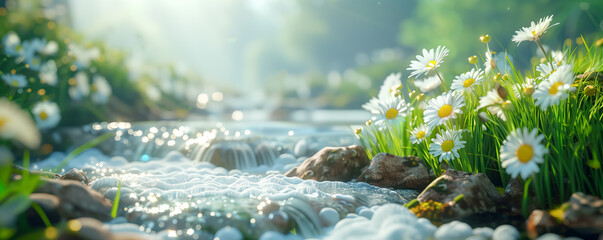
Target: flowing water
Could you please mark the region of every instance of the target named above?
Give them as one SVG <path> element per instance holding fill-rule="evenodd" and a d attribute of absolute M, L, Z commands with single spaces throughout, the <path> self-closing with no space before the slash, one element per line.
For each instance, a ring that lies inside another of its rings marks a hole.
<path fill-rule="evenodd" d="M 245 129 L 238 125 L 220 124 L 210 127 L 206 125 L 189 123 L 136 124 L 124 123 L 99 123 L 84 127 L 77 139 L 114 132 L 114 138 L 95 149 L 89 149 L 71 161 L 64 169 L 77 168 L 83 169 L 92 182 L 90 186 L 112 200 L 115 196 L 121 181 L 119 216 L 108 225 L 114 232 L 139 232 L 162 238 L 213 239 L 216 232 L 229 227 L 237 230 L 246 238 L 256 239 L 269 230 L 286 234 L 293 230 L 304 238 L 321 236 L 332 226 L 327 213 L 337 220 L 349 214 L 359 214 L 363 210 L 390 202 L 403 204 L 417 195 L 416 191 L 394 191 L 356 182 L 323 182 L 287 177 L 281 174 L 295 166 L 325 146 L 347 146 L 355 143 L 355 138 L 346 127 L 311 127 L 281 123 L 258 125 L 246 125 Z M 33 165 L 33 169 L 47 169 L 55 167 L 66 155 L 56 151 L 47 159 Z M 73 135 L 61 137 L 66 140 Z"/>

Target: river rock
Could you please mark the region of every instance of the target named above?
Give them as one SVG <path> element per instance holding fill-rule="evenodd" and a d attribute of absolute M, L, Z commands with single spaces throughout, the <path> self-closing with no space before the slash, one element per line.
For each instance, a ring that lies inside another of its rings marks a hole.
<path fill-rule="evenodd" d="M 318 181 L 349 181 L 356 178 L 361 173 L 363 168 L 369 164 L 369 160 L 363 148 L 357 145 L 353 145 L 346 147 L 325 147 L 311 157 L 307 159 L 300 165 L 288 171 L 285 175 L 289 177 L 298 177 L 302 179 L 312 179 Z"/>
<path fill-rule="evenodd" d="M 524 182 L 519 178 L 512 178 L 507 185 L 502 195 L 501 202 L 505 204 L 499 204 L 498 209 L 506 215 L 513 216 L 517 216 L 522 215 L 522 204 L 524 188 Z M 535 201 L 534 194 L 530 194 L 532 199 L 528 202 L 533 203 L 528 205 L 528 210 L 533 210 Z"/>
<path fill-rule="evenodd" d="M 68 172 L 58 177 L 58 179 L 63 180 L 72 180 L 80 182 L 86 185 L 89 185 L 90 182 L 83 171 L 75 168 L 68 171 Z"/>
<path fill-rule="evenodd" d="M 563 213 L 563 224 L 579 234 L 588 235 L 598 235 L 603 233 L 603 200 L 597 197 L 578 192 L 571 195 L 569 202 L 569 206 Z"/>
<path fill-rule="evenodd" d="M 475 213 L 488 212 L 494 212 L 496 209 L 496 205 L 501 197 L 495 187 L 485 175 L 481 173 L 476 174 L 453 170 L 448 170 L 430 184 L 416 199 L 420 202 L 424 202 L 433 201 L 443 203 L 450 206 L 450 217 L 457 218 L 465 217 Z M 462 195 L 462 198 L 458 198 Z"/>
<path fill-rule="evenodd" d="M 60 203 L 60 199 L 54 195 L 43 193 L 33 193 L 29 195 L 29 199 L 33 202 L 38 204 L 47 217 L 51 224 L 55 224 L 64 220 L 64 218 L 61 214 L 59 209 Z M 38 213 L 31 207 L 26 213 L 27 221 L 29 225 L 34 226 L 45 226 L 44 223 Z"/>
<path fill-rule="evenodd" d="M 551 232 L 559 228 L 560 224 L 558 224 L 555 220 L 547 211 L 539 210 L 535 210 L 531 212 L 531 213 L 526 223 L 526 228 L 528 236 L 532 239 L 534 239 L 544 233 Z"/>
<path fill-rule="evenodd" d="M 91 217 L 103 221 L 109 221 L 111 218 L 111 212 L 112 202 L 104 197 L 102 194 L 93 190 L 79 182 L 73 181 L 65 181 L 50 179 L 43 179 L 44 183 L 34 192 L 50 194 L 57 196 L 60 200 L 59 210 L 68 219 L 83 217 Z"/>
<path fill-rule="evenodd" d="M 401 157 L 386 153 L 379 153 L 372 159 L 370 164 L 356 180 L 360 182 L 365 182 L 376 186 L 390 188 L 423 190 L 429 183 L 429 173 L 422 159 L 413 156 Z"/>

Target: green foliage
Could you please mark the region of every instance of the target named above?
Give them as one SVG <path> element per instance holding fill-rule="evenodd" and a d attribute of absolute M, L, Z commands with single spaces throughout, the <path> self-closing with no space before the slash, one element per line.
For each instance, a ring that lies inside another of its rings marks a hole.
<path fill-rule="evenodd" d="M 111 210 L 111 215 L 114 219 L 117 215 L 118 209 L 120 197 L 121 191 L 121 189 L 122 183 L 120 179 L 118 183 L 117 191 L 116 195 L 113 201 L 112 212 Z"/>
<path fill-rule="evenodd" d="M 526 179 L 525 185 L 535 193 L 536 204 L 540 207 L 552 207 L 567 199 L 573 192 L 583 192 L 603 197 L 603 189 L 598 183 L 603 182 L 603 171 L 600 167 L 603 132 L 603 82 L 600 75 L 603 70 L 603 50 L 600 46 L 587 44 L 585 39 L 581 38 L 582 45 L 572 47 L 571 43 L 564 46 L 563 52 L 567 53 L 564 61 L 574 66 L 573 73 L 578 76 L 573 85 L 577 90 L 559 104 L 551 106 L 544 110 L 535 104 L 535 99 L 530 95 L 524 94 L 518 85 L 526 82 L 526 76 L 546 78 L 549 76 L 539 76 L 534 65 L 525 75 L 507 58 L 512 71 L 502 77 L 496 68 L 484 77 L 487 79 L 470 93 L 463 92 L 465 105 L 462 109 L 463 113 L 447 124 L 437 127 L 425 141 L 418 144 L 410 144 L 408 130 L 415 128 L 423 122 L 423 109 L 419 106 L 416 94 L 407 99 L 412 110 L 400 126 L 368 126 L 355 131 L 370 157 L 382 152 L 400 155 L 412 154 L 424 159 L 438 176 L 441 172 L 440 161 L 429 152 L 430 140 L 439 132 L 453 127 L 468 130 L 462 133 L 462 140 L 466 141 L 465 147 L 459 150 L 459 158 L 447 159 L 448 166 L 454 169 L 469 172 L 486 173 L 492 181 L 500 186 L 505 186 L 510 177 L 502 166 L 499 151 L 509 133 L 521 128 L 538 129 L 538 134 L 545 135 L 544 146 L 549 151 L 544 156 L 544 163 L 538 165 L 539 172 Z M 503 108 L 506 121 L 495 115 L 485 108 L 477 109 L 480 98 L 496 86 L 499 92 L 512 108 Z M 523 205 L 527 207 L 530 191 L 526 190 Z M 450 63 L 455 61 L 451 58 L 446 58 Z M 486 114 L 486 119 L 479 114 Z M 397 129 L 405 129 L 402 133 Z"/>

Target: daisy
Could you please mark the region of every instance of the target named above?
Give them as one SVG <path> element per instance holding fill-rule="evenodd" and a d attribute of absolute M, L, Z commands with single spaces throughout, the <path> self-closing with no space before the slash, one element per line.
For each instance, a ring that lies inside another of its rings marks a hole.
<path fill-rule="evenodd" d="M 530 27 L 524 27 L 520 30 L 515 32 L 517 33 L 512 37 L 512 41 L 513 41 L 519 44 L 524 41 L 538 41 L 541 37 L 547 30 L 553 26 L 557 25 L 560 23 L 551 24 L 552 19 L 553 15 L 543 18 L 541 18 L 537 24 L 532 21 Z"/>
<path fill-rule="evenodd" d="M 40 143 L 40 135 L 36 126 L 28 113 L 24 111 L 16 104 L 4 98 L 0 99 L 0 137 L 7 139 L 14 139 L 22 143 L 27 147 L 33 149 L 38 147 Z"/>
<path fill-rule="evenodd" d="M 474 68 L 470 71 L 462 74 L 456 77 L 453 81 L 451 87 L 453 90 L 457 90 L 467 92 L 471 92 L 474 86 L 484 80 L 483 75 L 483 71 Z"/>
<path fill-rule="evenodd" d="M 480 98 L 479 103 L 479 105 L 477 109 L 486 108 L 492 114 L 497 116 L 503 120 L 504 121 L 506 121 L 506 117 L 503 111 L 502 105 L 506 101 L 501 97 L 496 89 L 491 89 L 493 90 L 488 91 L 486 95 Z"/>
<path fill-rule="evenodd" d="M 489 48 L 485 54 L 486 60 L 484 63 L 485 73 L 487 74 L 492 70 L 496 68 L 496 62 L 494 61 L 493 54 L 493 53 Z"/>
<path fill-rule="evenodd" d="M 33 70 L 38 71 L 40 70 L 41 62 L 42 64 L 40 57 L 38 57 L 36 53 L 40 51 L 45 48 L 47 40 L 39 38 L 34 38 L 34 39 L 26 41 L 23 44 L 23 55 L 25 63 L 29 65 L 29 68 Z"/>
<path fill-rule="evenodd" d="M 35 104 L 32 110 L 32 112 L 36 121 L 37 125 L 40 129 L 47 129 L 55 127 L 59 122 L 61 118 L 59 108 L 57 104 L 53 102 L 47 101 L 43 101 Z"/>
<path fill-rule="evenodd" d="M 573 91 L 576 89 L 570 85 L 573 83 L 574 77 L 572 70 L 573 66 L 565 64 L 559 67 L 557 70 L 550 74 L 548 78 L 544 80 L 540 83 L 535 91 L 534 96 L 536 100 L 536 105 L 540 106 L 543 111 L 547 109 L 550 106 L 558 104 L 562 100 L 567 99 L 569 91 Z"/>
<path fill-rule="evenodd" d="M 25 75 L 19 74 L 3 74 L 1 77 L 7 84 L 13 87 L 20 88 L 26 87 L 28 84 Z"/>
<path fill-rule="evenodd" d="M 96 74 L 93 78 L 93 82 L 91 87 L 92 89 L 91 100 L 95 103 L 99 104 L 103 104 L 107 102 L 112 92 L 111 87 L 105 78 L 101 76 L 97 75 Z"/>
<path fill-rule="evenodd" d="M 43 49 L 39 50 L 40 53 L 46 55 L 53 55 L 57 53 L 59 48 L 58 43 L 54 41 L 49 41 Z"/>
<path fill-rule="evenodd" d="M 419 55 L 416 56 L 417 60 L 412 60 L 410 66 L 407 70 L 413 70 L 408 78 L 415 76 L 419 76 L 423 74 L 426 74 L 432 70 L 434 70 L 439 67 L 442 62 L 444 57 L 448 55 L 449 51 L 446 47 L 442 46 L 438 46 L 435 51 L 432 49 L 429 50 L 423 49 L 423 56 Z"/>
<path fill-rule="evenodd" d="M 89 87 L 88 76 L 83 72 L 78 72 L 74 77 L 75 82 L 70 81 L 70 84 L 73 83 L 71 87 L 69 88 L 68 93 L 71 98 L 75 100 L 80 100 L 89 95 L 90 88 Z"/>
<path fill-rule="evenodd" d="M 463 96 L 460 94 L 456 94 L 451 91 L 450 92 L 446 92 L 436 98 L 430 100 L 424 112 L 424 122 L 432 129 L 440 125 L 444 124 L 447 120 L 456 118 L 458 113 L 459 114 L 463 113 L 461 109 L 459 109 L 465 105 Z"/>
<path fill-rule="evenodd" d="M 536 128 L 529 132 L 527 128 L 517 129 L 509 134 L 500 149 L 500 158 L 502 167 L 505 168 L 506 172 L 514 178 L 520 175 L 522 179 L 526 179 L 533 173 L 538 173 L 539 171 L 538 164 L 544 162 L 543 155 L 549 152 L 541 143 L 545 137 L 541 133 L 539 136 Z"/>
<path fill-rule="evenodd" d="M 376 119 L 375 124 L 379 126 L 383 126 L 387 123 L 398 123 L 402 118 L 406 116 L 407 106 L 404 100 L 399 97 L 393 97 L 391 98 L 374 100 L 372 98 L 367 110 L 371 111 L 371 113 L 375 114 Z"/>
<path fill-rule="evenodd" d="M 515 95 L 517 98 L 521 98 L 524 96 L 530 96 L 534 93 L 536 86 L 535 80 L 532 78 L 527 77 L 525 83 L 518 83 L 513 86 L 513 90 Z"/>
<path fill-rule="evenodd" d="M 11 31 L 4 36 L 2 41 L 5 55 L 9 55 L 15 57 L 22 55 L 23 51 L 21 45 L 20 47 L 21 41 L 19 37 L 16 33 Z"/>
<path fill-rule="evenodd" d="M 100 51 L 98 48 L 94 47 L 95 48 L 86 49 L 78 45 L 73 44 L 71 49 L 70 50 L 75 59 L 75 63 L 78 68 L 87 67 L 88 67 L 91 61 L 94 60 L 98 59 L 100 56 Z"/>
<path fill-rule="evenodd" d="M 383 84 L 381 87 L 378 95 L 379 99 L 385 99 L 390 97 L 394 97 L 401 85 L 401 73 L 395 73 L 397 74 L 392 73 L 385 79 Z"/>
<path fill-rule="evenodd" d="M 462 130 L 457 130 L 457 131 L 449 129 L 445 131 L 441 134 L 436 134 L 436 138 L 432 139 L 430 146 L 429 152 L 435 157 L 439 157 L 439 161 L 446 160 L 451 160 L 459 157 L 458 149 L 464 148 L 466 142 L 462 140 L 462 135 L 461 137 Z"/>
<path fill-rule="evenodd" d="M 551 51 L 551 55 L 553 62 L 554 62 L 558 65 L 565 64 L 565 52 L 559 51 L 561 50 L 557 50 L 555 51 Z"/>
<path fill-rule="evenodd" d="M 38 75 L 42 84 L 43 83 L 53 86 L 56 86 L 57 82 L 57 68 L 56 64 L 54 60 L 50 60 L 41 65 L 40 71 Z"/>
<path fill-rule="evenodd" d="M 410 131 L 411 137 L 410 135 L 410 139 L 411 143 L 416 144 L 418 144 L 425 140 L 428 137 L 432 134 L 431 133 L 429 130 L 429 129 L 426 124 L 422 124 Z"/>
<path fill-rule="evenodd" d="M 555 71 L 556 71 L 556 67 L 552 64 L 547 62 L 548 63 L 542 63 L 537 66 L 536 69 L 540 74 L 539 78 L 544 78 L 549 75 Z"/>
<path fill-rule="evenodd" d="M 415 80 L 414 83 L 415 86 L 418 87 L 421 92 L 426 93 L 430 92 L 434 90 L 440 86 L 442 82 L 441 81 L 436 75 L 434 75 L 421 80 Z"/>

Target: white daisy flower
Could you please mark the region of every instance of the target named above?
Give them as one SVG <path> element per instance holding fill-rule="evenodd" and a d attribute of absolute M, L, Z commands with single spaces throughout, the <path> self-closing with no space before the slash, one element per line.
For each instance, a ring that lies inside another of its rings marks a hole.
<path fill-rule="evenodd" d="M 394 98 L 380 99 L 375 100 L 375 98 L 371 99 L 370 105 L 367 106 L 367 110 L 371 111 L 371 113 L 375 114 L 376 119 L 375 124 L 378 126 L 383 126 L 387 123 L 388 124 L 394 124 L 400 121 L 404 117 L 406 116 L 407 106 L 405 102 L 402 98 L 398 97 L 392 97 Z"/>
<path fill-rule="evenodd" d="M 28 84 L 27 80 L 25 76 L 26 75 L 18 74 L 3 74 L 1 77 L 6 83 L 7 84 L 13 87 L 19 88 L 23 88 L 27 86 Z"/>
<path fill-rule="evenodd" d="M 486 61 L 485 59 L 484 65 L 485 73 L 487 74 L 492 70 L 496 68 L 496 63 L 493 57 L 493 53 L 492 53 L 489 48 L 485 54 Z"/>
<path fill-rule="evenodd" d="M 466 92 L 471 92 L 474 86 L 480 83 L 484 80 L 483 76 L 483 72 L 482 70 L 473 68 L 471 71 L 463 73 L 455 78 L 452 83 L 451 87 L 454 91 L 455 90 Z"/>
<path fill-rule="evenodd" d="M 525 83 L 519 83 L 515 84 L 512 88 L 516 97 L 518 98 L 522 98 L 524 96 L 531 96 L 534 92 L 537 85 L 536 84 L 534 79 L 532 78 L 527 77 Z"/>
<path fill-rule="evenodd" d="M 432 75 L 432 76 L 426 78 L 422 80 L 415 80 L 414 83 L 415 86 L 418 87 L 421 92 L 426 93 L 430 92 L 436 89 L 440 86 L 442 82 L 441 81 L 436 75 Z"/>
<path fill-rule="evenodd" d="M 417 60 L 412 60 L 410 66 L 407 70 L 413 70 L 408 78 L 415 76 L 419 76 L 423 74 L 426 74 L 432 70 L 438 68 L 443 61 L 443 58 L 448 55 L 449 51 L 445 46 L 438 46 L 435 50 L 431 48 L 428 52 L 426 49 L 423 49 L 423 56 L 419 55 L 416 56 Z"/>
<path fill-rule="evenodd" d="M 52 86 L 56 86 L 57 82 L 57 68 L 56 64 L 54 60 L 50 60 L 41 65 L 40 71 L 38 76 L 39 76 L 41 83 L 44 83 Z"/>
<path fill-rule="evenodd" d="M 450 119 L 454 119 L 457 118 L 457 114 L 463 114 L 462 110 L 460 108 L 465 105 L 463 96 L 460 94 L 456 94 L 451 91 L 444 93 L 436 98 L 430 100 L 424 112 L 424 122 L 432 129 L 438 126 L 443 124 Z"/>
<path fill-rule="evenodd" d="M 42 63 L 41 59 L 37 55 L 36 53 L 40 52 L 41 50 L 45 48 L 47 40 L 39 38 L 34 38 L 23 43 L 23 53 L 22 55 L 24 58 L 25 63 L 28 64 L 30 69 L 37 71 L 39 71 Z"/>
<path fill-rule="evenodd" d="M 24 111 L 16 104 L 4 98 L 0 99 L 0 137 L 7 139 L 14 139 L 22 143 L 27 147 L 33 149 L 38 147 L 40 143 L 40 134 L 36 126 L 28 113 Z"/>
<path fill-rule="evenodd" d="M 74 77 L 75 80 L 74 85 L 71 86 L 68 91 L 69 96 L 74 100 L 80 100 L 89 95 L 90 90 L 88 76 L 83 72 L 78 72 Z"/>
<path fill-rule="evenodd" d="M 459 157 L 460 156 L 458 152 L 461 148 L 464 148 L 466 142 L 462 140 L 462 135 L 463 130 L 457 130 L 457 131 L 449 129 L 445 131 L 440 134 L 436 134 L 436 138 L 432 139 L 430 146 L 429 152 L 435 157 L 439 157 L 439 161 L 446 160 L 451 160 Z"/>
<path fill-rule="evenodd" d="M 97 60 L 100 56 L 100 51 L 99 49 L 95 47 L 93 48 L 87 49 L 75 44 L 73 44 L 71 49 L 70 50 L 75 59 L 75 63 L 78 68 L 87 67 L 88 67 L 91 61 L 93 60 Z"/>
<path fill-rule="evenodd" d="M 385 99 L 389 97 L 395 97 L 395 93 L 399 90 L 398 89 L 401 85 L 402 84 L 400 79 L 401 77 L 401 73 L 395 73 L 397 74 L 392 73 L 385 79 L 383 84 L 381 87 L 378 95 L 379 99 Z"/>
<path fill-rule="evenodd" d="M 429 129 L 426 124 L 422 124 L 410 131 L 410 139 L 411 143 L 416 144 L 418 144 L 423 141 L 431 135 L 431 133 Z"/>
<path fill-rule="evenodd" d="M 512 37 L 512 41 L 519 44 L 524 41 L 538 41 L 541 37 L 547 30 L 553 26 L 557 25 L 560 23 L 551 24 L 552 19 L 553 15 L 540 19 L 538 23 L 532 21 L 530 27 L 524 27 L 520 30 L 515 32 L 517 33 Z"/>
<path fill-rule="evenodd" d="M 19 37 L 15 32 L 12 31 L 8 33 L 3 37 L 3 44 L 4 52 L 5 54 L 10 56 L 17 57 L 22 55 L 23 51 L 22 47 L 21 46 L 20 47 L 21 41 Z"/>
<path fill-rule="evenodd" d="M 556 63 L 558 65 L 565 64 L 565 52 L 563 52 L 559 50 L 554 50 L 556 51 L 551 51 L 551 53 L 552 61 Z"/>
<path fill-rule="evenodd" d="M 46 55 L 53 55 L 57 53 L 59 48 L 58 43 L 54 41 L 49 41 L 43 49 L 39 50 L 40 53 Z"/>
<path fill-rule="evenodd" d="M 101 76 L 97 75 L 96 74 L 93 78 L 93 82 L 91 87 L 92 89 L 91 100 L 95 103 L 99 104 L 103 104 L 107 102 L 112 92 L 111 87 L 105 78 Z"/>
<path fill-rule="evenodd" d="M 538 131 L 535 127 L 531 132 L 526 128 L 521 129 L 517 129 L 509 134 L 500 149 L 500 158 L 502 167 L 505 168 L 506 172 L 514 178 L 520 175 L 522 179 L 526 179 L 533 173 L 538 173 L 539 169 L 538 164 L 544 162 L 543 155 L 549 152 L 541 143 L 545 137 L 542 134 L 538 135 Z"/>
<path fill-rule="evenodd" d="M 533 96 L 536 100 L 536 105 L 540 106 L 543 111 L 547 109 L 550 106 L 559 104 L 560 101 L 566 99 L 569 91 L 573 91 L 576 89 L 570 85 L 573 83 L 574 77 L 572 70 L 573 66 L 565 64 L 561 66 L 555 71 L 554 71 L 544 80 L 539 84 Z"/>
<path fill-rule="evenodd" d="M 544 78 L 546 77 L 555 71 L 556 71 L 556 66 L 552 64 L 547 62 L 548 63 L 542 63 L 537 66 L 536 69 L 540 74 L 539 76 L 540 78 Z"/>
<path fill-rule="evenodd" d="M 36 121 L 37 125 L 40 129 L 45 129 L 54 128 L 59 122 L 61 118 L 59 108 L 57 104 L 53 102 L 47 101 L 43 101 L 35 104 L 33 108 L 32 107 L 32 112 Z"/>
<path fill-rule="evenodd" d="M 503 120 L 504 121 L 506 121 L 506 117 L 503 111 L 502 105 L 505 103 L 505 100 L 501 97 L 496 89 L 491 89 L 493 90 L 488 91 L 486 95 L 480 98 L 479 103 L 479 105 L 477 109 L 486 108 L 492 114 L 497 116 Z"/>

